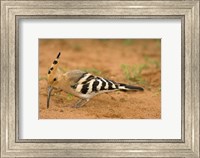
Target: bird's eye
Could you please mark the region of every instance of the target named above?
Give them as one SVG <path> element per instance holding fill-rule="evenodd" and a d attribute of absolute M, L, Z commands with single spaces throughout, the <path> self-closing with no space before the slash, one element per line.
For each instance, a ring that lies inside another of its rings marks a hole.
<path fill-rule="evenodd" d="M 53 81 L 56 81 L 57 79 L 55 77 Z"/>

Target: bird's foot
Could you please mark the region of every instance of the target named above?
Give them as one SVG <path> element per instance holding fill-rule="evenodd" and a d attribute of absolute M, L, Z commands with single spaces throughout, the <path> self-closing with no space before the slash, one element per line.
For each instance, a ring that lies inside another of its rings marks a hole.
<path fill-rule="evenodd" d="M 76 104 L 71 107 L 73 108 L 79 108 L 86 104 L 89 100 L 90 99 L 81 99 L 79 100 L 75 103 Z"/>

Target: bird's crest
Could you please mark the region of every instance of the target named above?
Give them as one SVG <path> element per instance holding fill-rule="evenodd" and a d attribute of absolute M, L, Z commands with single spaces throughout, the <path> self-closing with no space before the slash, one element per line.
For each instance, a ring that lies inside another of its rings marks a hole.
<path fill-rule="evenodd" d="M 54 58 L 54 60 L 50 68 L 49 68 L 47 77 L 48 79 L 48 83 L 51 84 L 52 82 L 56 80 L 57 75 L 57 71 L 59 62 L 59 58 L 61 54 L 60 52 L 59 52 L 56 58 L 55 60 Z"/>

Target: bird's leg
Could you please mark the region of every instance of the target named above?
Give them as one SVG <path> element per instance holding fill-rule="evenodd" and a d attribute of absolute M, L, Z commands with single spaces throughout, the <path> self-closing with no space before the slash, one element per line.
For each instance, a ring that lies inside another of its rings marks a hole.
<path fill-rule="evenodd" d="M 74 106 L 71 107 L 75 108 L 79 108 L 86 104 L 89 100 L 90 99 L 81 99 L 77 101 Z"/>

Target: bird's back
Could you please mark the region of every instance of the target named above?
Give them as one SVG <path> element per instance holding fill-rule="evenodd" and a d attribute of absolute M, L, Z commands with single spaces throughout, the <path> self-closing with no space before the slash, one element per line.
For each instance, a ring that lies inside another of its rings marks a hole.
<path fill-rule="evenodd" d="M 95 76 L 89 73 L 82 71 L 78 70 L 75 70 L 68 72 L 67 75 L 69 79 L 71 84 L 71 88 L 81 97 L 86 98 L 91 98 L 91 97 L 100 93 L 116 90 L 118 89 L 118 84 L 113 81 L 109 80 L 106 79 L 101 77 Z"/>

